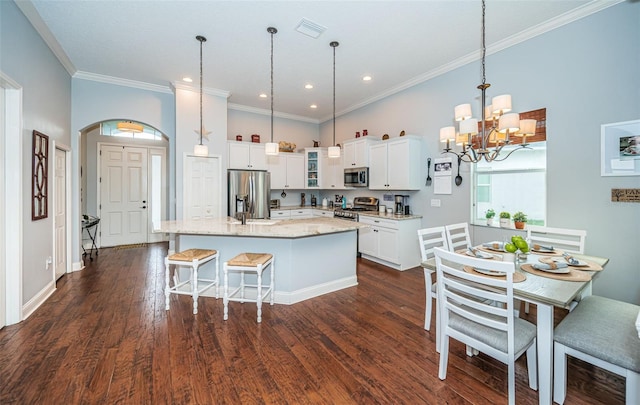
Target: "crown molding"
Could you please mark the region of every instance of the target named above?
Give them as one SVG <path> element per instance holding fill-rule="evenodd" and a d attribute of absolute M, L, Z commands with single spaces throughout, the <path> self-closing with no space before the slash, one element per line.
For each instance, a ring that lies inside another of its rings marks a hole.
<path fill-rule="evenodd" d="M 227 99 L 231 96 L 231 92 L 223 90 L 212 88 L 203 87 L 203 93 L 206 94 L 221 97 Z M 193 87 L 195 86 L 185 84 L 181 82 L 172 82 L 170 86 L 174 89 L 186 90 L 188 91 L 199 92 L 199 87 Z"/>
<path fill-rule="evenodd" d="M 168 86 L 157 85 L 133 80 L 126 79 L 105 75 L 81 71 L 79 71 L 73 75 L 73 79 L 79 79 L 117 85 L 127 87 L 163 93 L 173 94 L 171 90 Z"/>
<path fill-rule="evenodd" d="M 77 70 L 64 50 L 41 17 L 33 4 L 30 0 L 23 0 L 21 1 L 15 1 L 16 6 L 18 7 L 37 32 L 72 78 L 76 74 Z"/>
<path fill-rule="evenodd" d="M 606 9 L 622 2 L 626 0 L 594 0 L 584 5 L 552 19 L 499 41 L 487 47 L 486 54 L 490 55 L 498 52 L 523 42 Z M 350 106 L 336 113 L 336 117 L 343 115 L 361 108 L 380 100 L 456 69 L 463 66 L 481 59 L 481 55 L 479 50 L 463 56 L 449 63 L 408 80 L 381 93 Z M 331 120 L 334 116 L 326 116 L 319 121 L 322 123 Z"/>
<path fill-rule="evenodd" d="M 244 105 L 230 103 L 226 106 L 231 110 L 241 111 L 261 115 L 270 116 L 272 111 L 268 110 Z M 319 124 L 320 120 L 302 116 L 274 111 L 274 117 L 282 118 L 297 121 L 315 124 Z"/>

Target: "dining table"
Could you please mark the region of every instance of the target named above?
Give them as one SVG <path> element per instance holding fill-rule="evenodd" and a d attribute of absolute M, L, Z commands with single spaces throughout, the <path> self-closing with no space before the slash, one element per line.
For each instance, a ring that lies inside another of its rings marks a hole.
<path fill-rule="evenodd" d="M 526 255 L 503 254 L 502 256 L 516 262 L 516 272 L 524 273 L 526 277 L 524 281 L 513 284 L 514 298 L 537 306 L 537 337 L 538 383 L 539 405 L 552 405 L 553 387 L 553 355 L 554 307 L 572 310 L 582 297 L 591 295 L 592 289 L 592 281 L 602 271 L 588 270 L 580 270 L 591 277 L 582 277 L 580 281 L 567 281 L 544 275 L 540 272 L 530 273 L 522 269 L 523 265 L 538 263 L 545 255 L 530 253 Z M 610 260 L 606 258 L 572 253 L 572 257 L 578 260 L 589 262 L 603 269 Z M 424 268 L 435 272 L 436 268 L 435 257 L 421 263 Z"/>

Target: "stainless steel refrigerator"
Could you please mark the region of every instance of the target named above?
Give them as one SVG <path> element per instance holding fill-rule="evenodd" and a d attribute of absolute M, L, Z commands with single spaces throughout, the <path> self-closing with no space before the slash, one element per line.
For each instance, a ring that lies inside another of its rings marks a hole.
<path fill-rule="evenodd" d="M 247 218 L 267 219 L 270 218 L 270 207 L 269 203 L 270 195 L 270 174 L 266 171 L 242 170 L 228 170 L 228 216 L 235 217 L 238 212 L 248 212 Z"/>

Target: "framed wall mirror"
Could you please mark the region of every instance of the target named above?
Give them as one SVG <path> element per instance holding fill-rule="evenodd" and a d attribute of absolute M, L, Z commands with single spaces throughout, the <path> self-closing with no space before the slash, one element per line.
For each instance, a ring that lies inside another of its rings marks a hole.
<path fill-rule="evenodd" d="M 32 173 L 32 220 L 38 220 L 47 218 L 48 214 L 48 155 L 49 137 L 46 135 L 34 130 L 33 135 Z"/>

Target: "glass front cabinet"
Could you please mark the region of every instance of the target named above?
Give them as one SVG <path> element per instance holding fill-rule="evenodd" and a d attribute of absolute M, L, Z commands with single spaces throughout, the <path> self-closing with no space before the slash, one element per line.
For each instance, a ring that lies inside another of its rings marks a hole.
<path fill-rule="evenodd" d="M 311 189 L 315 189 L 319 188 L 319 177 L 320 155 L 320 149 L 316 148 L 311 149 L 305 149 L 305 160 L 306 164 L 305 179 L 306 188 Z"/>

